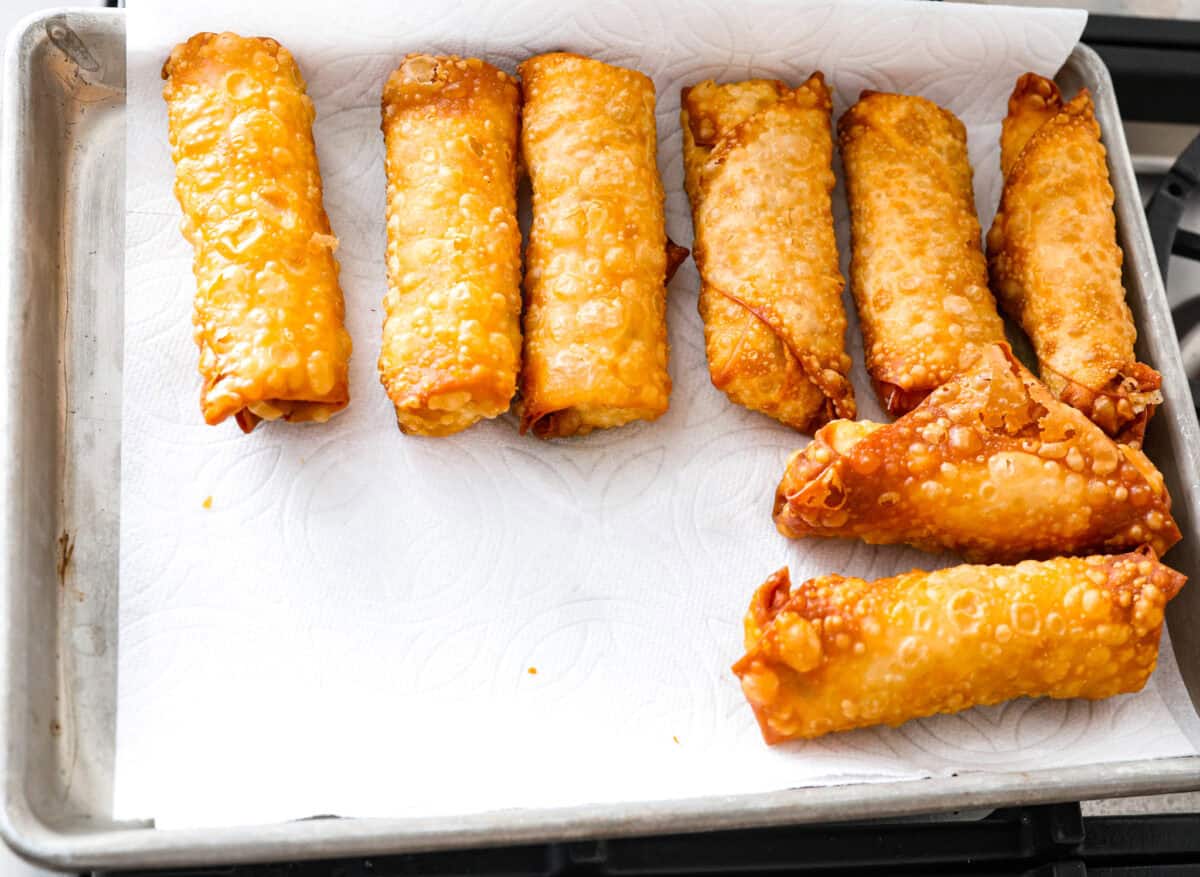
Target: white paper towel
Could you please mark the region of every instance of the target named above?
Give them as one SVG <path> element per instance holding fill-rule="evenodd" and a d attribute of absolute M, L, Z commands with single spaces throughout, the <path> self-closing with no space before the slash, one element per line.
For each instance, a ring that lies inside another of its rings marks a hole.
<path fill-rule="evenodd" d="M 672 409 L 660 421 L 548 444 L 518 434 L 510 416 L 444 440 L 402 437 L 375 374 L 384 290 L 384 181 L 378 97 L 385 77 L 406 50 L 475 54 L 507 68 L 540 50 L 569 49 L 646 71 L 657 83 L 660 153 L 672 238 L 690 242 L 678 123 L 679 89 L 700 79 L 774 75 L 796 82 L 820 68 L 833 86 L 838 113 L 865 87 L 921 93 L 954 110 L 969 125 L 980 215 L 986 229 L 999 194 L 996 140 L 1008 93 L 1021 71 L 1054 74 L 1080 36 L 1083 13 L 925 3 L 717 3 L 647 0 L 583 4 L 549 0 L 475 0 L 461 4 L 215 0 L 181 5 L 130 0 L 126 308 L 116 814 L 176 826 L 255 822 L 313 815 L 446 815 L 503 808 L 649 800 L 933 775 L 973 769 L 1029 769 L 1194 752 L 1167 705 L 1181 688 L 1170 658 L 1143 693 L 1102 702 L 1024 702 L 767 749 L 728 667 L 741 653 L 740 620 L 753 588 L 785 562 L 796 580 L 830 571 L 873 577 L 950 562 L 914 551 L 817 540 L 789 543 L 775 533 L 768 512 L 785 456 L 805 438 L 731 404 L 709 384 L 695 299 L 698 277 L 689 261 L 670 286 Z M 350 408 L 325 426 L 264 425 L 251 436 L 202 424 L 191 329 L 191 252 L 178 233 L 159 69 L 171 46 L 197 30 L 273 35 L 295 52 L 319 114 L 315 131 L 355 348 Z M 866 378 L 851 306 L 855 387 L 863 417 L 881 416 Z M 848 240 L 840 187 L 835 199 L 842 245 Z"/>

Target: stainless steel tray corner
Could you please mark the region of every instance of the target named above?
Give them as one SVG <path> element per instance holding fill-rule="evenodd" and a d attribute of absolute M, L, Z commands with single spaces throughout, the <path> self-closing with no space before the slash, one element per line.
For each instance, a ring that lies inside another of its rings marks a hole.
<path fill-rule="evenodd" d="M 9 38 L 4 80 L 0 188 L 5 201 L 0 230 L 4 259 L 0 344 L 5 370 L 0 395 L 5 428 L 0 511 L 5 536 L 0 601 L 6 639 L 0 652 L 4 785 L 0 828 L 6 840 L 29 858 L 70 869 L 162 866 L 320 857 L 895 816 L 1013 804 L 1200 789 L 1200 756 L 1035 772 L 967 773 L 952 778 L 551 810 L 506 810 L 458 819 L 326 819 L 209 830 L 158 830 L 147 824 L 117 824 L 112 817 L 116 679 L 116 631 L 124 227 L 124 14 L 117 10 L 67 10 L 28 18 Z M 1171 605 L 1169 617 L 1175 651 L 1194 701 L 1200 702 L 1200 630 L 1186 622 L 1200 616 L 1200 437 L 1107 71 L 1094 53 L 1080 45 L 1058 77 L 1068 95 L 1084 85 L 1092 90 L 1108 146 L 1130 302 L 1142 334 L 1138 354 L 1163 372 L 1166 404 L 1149 428 L 1148 451 L 1164 468 L 1185 540 L 1168 559 L 1196 580 Z"/>

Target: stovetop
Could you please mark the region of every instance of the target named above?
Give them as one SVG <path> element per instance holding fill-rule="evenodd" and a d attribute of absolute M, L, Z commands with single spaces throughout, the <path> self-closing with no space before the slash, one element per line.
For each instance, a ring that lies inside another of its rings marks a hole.
<path fill-rule="evenodd" d="M 915 820 L 795 827 L 500 848 L 350 860 L 193 869 L 154 873 L 172 877 L 385 877 L 419 874 L 568 875 L 661 875 L 759 873 L 989 874 L 1130 877 L 1143 874 L 1200 875 L 1200 793 L 1118 801 L 1072 803 L 936 816 Z M 1200 21 L 1134 19 L 1092 15 L 1083 39 L 1101 53 L 1113 74 L 1131 148 L 1183 343 L 1185 365 L 1193 381 L 1193 396 L 1200 402 L 1200 171 Z M 1194 1 L 1200 17 L 1200 0 L 1135 0 L 1157 12 Z M 0 850 L 0 874 L 27 873 L 5 858 Z M 1131 3 L 1108 0 L 1107 7 L 1129 9 Z"/>

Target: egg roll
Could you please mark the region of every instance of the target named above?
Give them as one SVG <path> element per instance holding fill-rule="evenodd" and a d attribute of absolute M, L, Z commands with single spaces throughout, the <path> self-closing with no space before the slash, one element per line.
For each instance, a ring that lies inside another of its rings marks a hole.
<path fill-rule="evenodd" d="M 641 73 L 572 54 L 552 53 L 531 58 L 519 65 L 525 104 L 521 136 L 522 152 L 532 186 L 532 222 L 526 256 L 524 333 L 525 349 L 519 406 L 521 429 L 542 438 L 578 435 L 639 420 L 654 420 L 667 410 L 671 385 L 667 368 L 666 287 L 668 259 L 663 190 L 656 163 L 655 93 L 652 81 Z"/>
<path fill-rule="evenodd" d="M 1057 397 L 1079 409 L 1118 441 L 1139 446 L 1155 406 L 1161 403 L 1161 377 L 1152 367 L 1138 361 L 1133 350 L 1137 335 L 1121 279 L 1123 255 L 1117 241 L 1112 191 L 1100 129 L 1086 88 L 1066 104 L 1054 82 L 1029 72 L 1017 81 L 1002 128 L 1001 161 L 1005 176 L 1001 202 L 987 240 L 991 281 L 1002 308 L 1021 325 L 1036 349 L 1041 377 Z"/>
<path fill-rule="evenodd" d="M 687 193 L 691 201 L 695 231 L 694 256 L 702 279 L 698 307 L 704 324 L 708 364 L 713 384 L 735 402 L 807 433 L 836 417 L 854 418 L 856 411 L 844 341 L 846 321 L 830 197 L 835 183 L 832 167 L 831 97 L 819 71 L 795 90 L 780 81 L 760 79 L 722 85 L 709 80 L 683 90 L 681 115 Z"/>
<path fill-rule="evenodd" d="M 838 128 L 851 222 L 851 285 L 863 334 L 866 364 L 884 409 L 892 416 L 902 415 L 916 406 L 930 392 L 957 374 L 972 359 L 975 346 L 1004 341 L 1003 325 L 987 283 L 987 270 L 975 206 L 965 127 L 952 113 L 921 97 L 864 91 L 857 102 L 840 118 Z"/>
<path fill-rule="evenodd" d="M 790 537 L 818 536 L 858 538 L 874 544 L 907 543 L 929 551 L 949 550 L 977 562 L 1014 562 L 1021 559 L 1129 550 L 1148 543 L 1160 556 L 1181 539 L 1161 473 L 1140 450 L 1117 443 L 1080 412 L 1060 401 L 1014 359 L 1005 344 L 984 348 L 972 367 L 928 396 L 920 406 L 891 424 L 836 420 L 819 431 L 811 444 L 791 456 L 775 497 L 774 518 L 781 533 Z"/>
<path fill-rule="evenodd" d="M 1159 562 L 1148 548 L 1131 553 L 1023 562 L 1014 566 L 962 565 L 933 572 L 915 571 L 871 582 L 838 575 L 820 576 L 792 588 L 786 566 L 774 574 L 756 591 L 745 619 L 746 653 L 733 667 L 768 744 L 874 725 L 899 725 L 909 720 L 1024 697 L 1101 699 L 1142 689 L 1156 665 L 1165 604 L 1181 590 L 1187 578 Z"/>
<path fill-rule="evenodd" d="M 386 81 L 382 101 L 387 180 L 387 290 L 379 372 L 403 433 L 444 437 L 507 411 L 515 391 L 521 351 L 520 233 L 516 213 L 516 160 L 520 105 L 520 88 L 510 76 L 481 60 L 410 53 Z"/>
<path fill-rule="evenodd" d="M 293 56 L 272 38 L 244 38 L 232 33 L 199 33 L 174 48 L 162 71 L 172 153 L 176 166 L 175 193 L 183 213 L 181 232 L 194 248 L 195 295 L 193 321 L 203 385 L 200 405 L 207 424 L 219 424 L 231 415 L 246 433 L 261 420 L 324 421 L 349 403 L 348 368 L 352 342 L 343 326 L 344 306 L 334 254 L 337 244 L 323 206 L 321 180 L 312 132 L 315 111 Z"/>

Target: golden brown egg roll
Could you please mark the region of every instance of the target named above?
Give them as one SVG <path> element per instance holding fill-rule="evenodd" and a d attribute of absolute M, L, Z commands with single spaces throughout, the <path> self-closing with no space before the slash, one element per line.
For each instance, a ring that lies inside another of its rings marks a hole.
<path fill-rule="evenodd" d="M 915 571 L 873 582 L 830 574 L 791 587 L 787 567 L 773 574 L 755 593 L 745 620 L 746 655 L 733 666 L 768 744 L 879 724 L 895 726 L 914 718 L 992 704 L 1022 696 L 1099 699 L 1142 689 L 1156 665 L 1165 605 L 1187 581 L 1145 549 L 1133 553 L 1023 562 L 1014 566 L 958 566 L 933 572 Z"/>
<path fill-rule="evenodd" d="M 344 307 L 334 252 L 337 244 L 323 207 L 321 178 L 311 129 L 315 113 L 293 56 L 273 39 L 201 32 L 175 48 L 163 68 L 171 150 L 177 168 L 175 192 L 183 212 L 182 232 L 195 249 L 194 270 L 197 286 L 193 319 L 203 385 L 201 405 L 205 421 L 216 425 L 232 415 L 247 433 L 262 419 L 323 422 L 348 404 L 348 366 L 352 343 L 343 326 Z"/>
<path fill-rule="evenodd" d="M 736 403 L 761 412 L 806 433 L 835 417 L 853 418 L 856 411 L 844 341 L 846 320 L 830 196 L 835 182 L 832 170 L 831 98 L 821 74 L 816 73 L 796 90 L 777 80 L 757 80 L 721 85 L 709 80 L 683 90 L 681 116 L 687 189 L 692 206 L 695 232 L 694 255 L 702 280 L 699 300 L 712 383 Z"/>
<path fill-rule="evenodd" d="M 1031 73 L 1020 77 L 1010 98 L 1001 141 L 1005 182 L 1000 207 L 988 236 L 989 273 L 1000 304 L 1023 328 L 1037 352 L 1041 377 L 1057 397 L 1078 408 L 1117 440 L 1140 446 L 1148 419 L 1161 401 L 1161 377 L 1153 368 L 1137 361 L 1134 351 L 1136 331 L 1126 300 L 1121 275 L 1123 255 L 1116 238 L 1113 189 L 1110 184 L 1105 151 L 1087 89 L 1065 104 L 1055 83 Z"/>
<path fill-rule="evenodd" d="M 867 367 L 886 412 L 897 416 L 914 408 L 929 392 L 949 380 L 969 362 L 974 346 L 1004 341 L 1003 326 L 987 283 L 987 271 L 974 199 L 965 128 L 952 113 L 921 97 L 866 91 L 840 119 L 838 127 L 851 220 L 851 285 L 863 333 Z"/>
<path fill-rule="evenodd" d="M 656 163 L 655 95 L 652 80 L 640 73 L 565 52 L 532 57 L 519 66 L 525 102 L 521 137 L 523 156 L 532 184 L 533 216 L 526 258 L 525 289 L 525 353 L 521 379 L 521 428 L 543 438 L 586 434 L 595 428 L 616 427 L 637 419 L 653 420 L 667 410 L 671 384 L 667 369 L 668 347 L 665 315 L 668 262 L 663 190 Z"/>
<path fill-rule="evenodd" d="M 776 495 L 774 517 L 779 531 L 788 537 L 818 536 L 851 537 L 877 544 L 908 543 L 927 550 L 952 550 L 972 561 L 995 562 L 1131 549 L 1148 543 L 1160 556 L 1181 538 L 1161 474 L 1140 450 L 1117 443 L 1078 411 L 1060 401 L 1015 360 L 1005 345 L 986 347 L 971 368 L 929 395 L 919 407 L 891 424 L 836 420 L 819 431 L 811 444 L 792 455 Z"/>
<path fill-rule="evenodd" d="M 516 158 L 520 108 L 520 89 L 510 76 L 481 60 L 409 54 L 386 81 L 382 102 L 387 178 L 388 289 L 379 366 L 380 379 L 395 406 L 399 427 L 408 434 L 446 436 L 507 411 L 515 391 L 520 362 L 520 234 L 516 214 Z"/>

